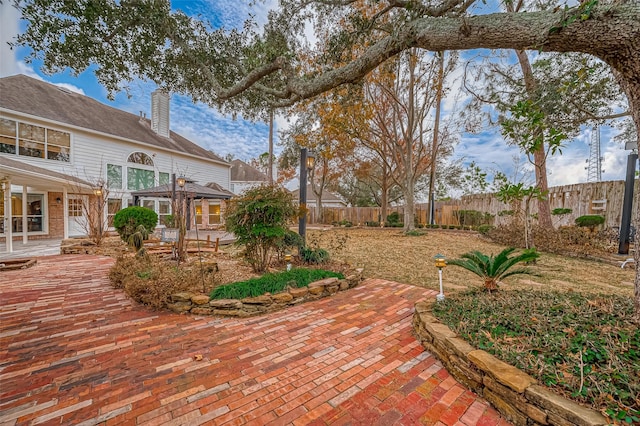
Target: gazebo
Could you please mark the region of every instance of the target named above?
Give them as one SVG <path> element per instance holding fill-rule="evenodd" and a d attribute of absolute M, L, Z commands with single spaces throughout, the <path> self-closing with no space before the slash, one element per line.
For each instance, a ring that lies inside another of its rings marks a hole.
<path fill-rule="evenodd" d="M 142 190 L 132 192 L 134 199 L 134 205 L 139 205 L 140 198 L 170 198 L 172 201 L 172 205 L 174 205 L 173 201 L 177 198 L 185 202 L 187 225 L 187 229 L 190 229 L 191 221 L 191 211 L 190 207 L 194 200 L 227 200 L 234 196 L 234 194 L 226 190 L 216 183 L 209 183 L 205 185 L 201 185 L 189 180 L 185 180 L 184 186 L 180 187 L 170 184 L 164 184 L 154 187 Z"/>

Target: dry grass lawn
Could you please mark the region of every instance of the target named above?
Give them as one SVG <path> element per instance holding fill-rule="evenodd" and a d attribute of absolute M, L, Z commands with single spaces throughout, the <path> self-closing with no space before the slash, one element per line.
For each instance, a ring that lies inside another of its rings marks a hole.
<path fill-rule="evenodd" d="M 490 242 L 476 233 L 451 230 L 421 230 L 425 234 L 418 236 L 405 236 L 400 229 L 354 228 L 332 228 L 323 230 L 308 229 L 308 244 L 317 244 L 329 250 L 334 260 L 347 262 L 354 267 L 364 267 L 366 277 L 377 277 L 438 290 L 438 273 L 433 261 L 436 254 L 442 254 L 449 258 L 456 258 L 467 251 L 478 250 L 484 253 L 497 253 L 505 247 Z M 624 269 L 606 262 L 543 253 L 535 266 L 530 266 L 539 276 L 520 275 L 507 278 L 501 288 L 535 288 L 568 291 L 626 294 L 632 297 L 633 289 L 634 270 L 628 266 Z M 450 266 L 443 271 L 444 292 L 482 285 L 481 280 L 473 274 L 461 268 Z M 347 239 L 341 249 L 336 241 Z"/>

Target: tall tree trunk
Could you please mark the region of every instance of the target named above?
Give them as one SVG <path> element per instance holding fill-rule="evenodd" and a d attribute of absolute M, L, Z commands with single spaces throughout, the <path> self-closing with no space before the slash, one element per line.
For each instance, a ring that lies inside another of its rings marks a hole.
<path fill-rule="evenodd" d="M 435 211 L 431 203 L 435 201 L 435 197 L 432 197 L 435 188 L 436 166 L 437 155 L 439 140 L 439 129 L 440 123 L 441 105 L 443 93 L 444 56 L 444 52 L 438 52 L 440 59 L 438 66 L 438 74 L 435 110 L 435 120 L 433 132 L 432 146 L 430 170 L 429 187 L 429 191 L 428 195 L 430 212 Z M 434 219 L 429 212 L 429 224 L 432 224 Z"/>
<path fill-rule="evenodd" d="M 543 142 L 539 148 L 533 153 L 536 182 L 536 186 L 544 193 L 548 191 L 548 184 L 546 164 L 546 144 Z M 530 99 L 534 100 L 538 83 L 533 74 L 532 67 L 526 52 L 519 50 L 515 50 L 518 61 L 522 71 L 527 95 Z M 548 197 L 542 197 L 537 200 L 538 210 L 538 222 L 541 227 L 549 229 L 553 227 L 551 217 L 550 203 Z"/>
<path fill-rule="evenodd" d="M 388 213 L 388 208 L 389 200 L 388 202 L 389 192 L 389 177 L 386 162 L 383 161 L 382 167 L 383 171 L 382 170 L 381 191 L 381 216 L 379 220 L 381 223 L 386 221 Z"/>
<path fill-rule="evenodd" d="M 407 127 L 404 136 L 404 174 L 404 186 L 403 190 L 405 198 L 404 221 L 404 233 L 415 229 L 413 220 L 415 208 L 414 200 L 415 194 L 414 164 L 413 151 L 417 121 L 415 115 L 415 89 L 414 91 L 416 59 L 414 50 L 410 49 L 408 53 L 408 68 L 409 74 L 408 97 Z"/>

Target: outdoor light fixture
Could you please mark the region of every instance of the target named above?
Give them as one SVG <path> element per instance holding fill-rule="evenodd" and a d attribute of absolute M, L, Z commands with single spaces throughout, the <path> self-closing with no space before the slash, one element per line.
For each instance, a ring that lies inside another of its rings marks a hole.
<path fill-rule="evenodd" d="M 291 260 L 292 260 L 292 256 L 290 253 L 286 253 L 284 257 L 287 264 L 286 265 L 286 270 L 289 271 L 292 269 Z"/>
<path fill-rule="evenodd" d="M 62 201 L 60 197 L 57 197 L 56 199 L 56 203 L 59 204 L 61 204 L 61 200 Z"/>
<path fill-rule="evenodd" d="M 98 196 L 98 197 L 102 195 L 102 190 L 101 188 L 97 188 L 93 190 L 94 194 L 94 195 Z"/>
<path fill-rule="evenodd" d="M 443 268 L 447 266 L 445 256 L 441 254 L 438 254 L 434 256 L 435 261 L 435 265 L 438 269 L 439 279 L 439 287 L 440 293 L 436 297 L 436 301 L 440 302 L 445 300 L 445 296 L 443 292 L 442 273 Z"/>
<path fill-rule="evenodd" d="M 182 176 L 181 176 L 177 178 L 177 183 L 180 188 L 183 188 L 185 186 L 186 182 L 186 178 Z"/>
<path fill-rule="evenodd" d="M 307 169 L 313 169 L 315 165 L 315 153 L 312 151 L 308 151 L 306 155 L 306 163 Z"/>

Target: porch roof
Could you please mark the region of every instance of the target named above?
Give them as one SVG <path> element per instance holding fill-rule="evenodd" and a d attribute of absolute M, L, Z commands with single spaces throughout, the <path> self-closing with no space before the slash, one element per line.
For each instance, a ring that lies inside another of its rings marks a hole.
<path fill-rule="evenodd" d="M 8 179 L 12 184 L 19 185 L 26 185 L 30 187 L 50 190 L 53 183 L 69 188 L 74 192 L 88 192 L 95 186 L 90 183 L 74 176 L 50 170 L 0 155 L 0 180 Z"/>

